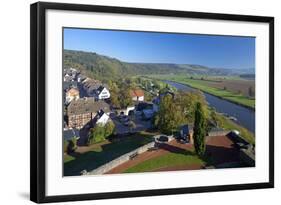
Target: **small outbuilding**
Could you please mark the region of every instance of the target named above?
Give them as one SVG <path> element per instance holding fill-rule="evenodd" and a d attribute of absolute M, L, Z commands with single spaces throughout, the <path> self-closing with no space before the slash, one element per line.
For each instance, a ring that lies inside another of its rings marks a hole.
<path fill-rule="evenodd" d="M 190 128 L 188 124 L 184 124 L 186 125 L 182 125 L 180 128 L 179 139 L 187 143 L 193 143 L 192 136 L 192 131 L 191 133 Z"/>

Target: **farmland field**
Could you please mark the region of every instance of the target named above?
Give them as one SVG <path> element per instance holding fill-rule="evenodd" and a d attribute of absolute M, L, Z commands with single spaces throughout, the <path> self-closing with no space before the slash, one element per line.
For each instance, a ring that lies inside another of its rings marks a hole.
<path fill-rule="evenodd" d="M 247 97 L 248 97 L 249 86 L 250 87 L 252 86 L 254 92 L 255 90 L 255 81 L 253 80 L 248 80 L 240 79 L 242 80 L 237 80 L 225 79 L 227 80 L 215 81 L 208 81 L 207 84 L 211 87 L 222 89 L 225 89 L 234 93 L 239 93 Z"/>
<path fill-rule="evenodd" d="M 150 75 L 149 77 L 162 80 L 169 80 L 184 84 L 208 93 L 222 98 L 241 105 L 252 108 L 255 108 L 255 99 L 248 96 L 249 87 L 252 87 L 254 93 L 255 87 L 254 80 L 248 80 L 237 77 L 233 78 L 229 77 L 199 77 L 186 76 L 172 75 Z"/>

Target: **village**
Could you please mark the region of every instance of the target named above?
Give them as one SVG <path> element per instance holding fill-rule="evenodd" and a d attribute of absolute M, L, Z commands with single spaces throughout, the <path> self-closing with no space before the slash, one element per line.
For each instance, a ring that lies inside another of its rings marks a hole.
<path fill-rule="evenodd" d="M 214 125 L 209 130 L 206 137 L 206 154 L 204 160 L 196 157 L 191 154 L 194 150 L 193 127 L 193 122 L 181 124 L 176 130 L 171 128 L 165 127 L 159 130 L 155 125 L 156 120 L 161 127 L 161 115 L 159 115 L 159 108 L 162 100 L 166 100 L 166 96 L 173 101 L 184 101 L 185 94 L 175 96 L 175 89 L 161 82 L 142 81 L 144 79 L 139 79 L 133 82 L 130 80 L 125 80 L 125 86 L 121 83 L 111 81 L 106 83 L 96 79 L 90 78 L 80 73 L 77 69 L 71 68 L 65 68 L 63 79 L 64 103 L 64 126 L 63 131 L 65 163 L 65 175 L 110 174 L 128 172 L 159 171 L 166 171 L 194 169 L 217 168 L 255 166 L 255 157 L 253 145 L 244 140 L 236 130 L 226 130 Z M 161 156 L 167 156 L 167 154 L 176 154 L 175 160 L 183 154 L 194 157 L 187 162 L 188 156 L 178 163 L 166 161 L 158 167 L 146 163 L 152 163 Z M 97 153 L 90 152 L 92 148 L 100 153 L 105 153 L 97 155 Z M 189 110 L 185 110 L 181 111 L 188 114 Z M 165 129 L 168 134 L 163 134 Z M 110 145 L 112 148 L 107 150 Z"/>
<path fill-rule="evenodd" d="M 157 103 L 145 102 L 144 97 L 144 91 L 141 89 L 130 90 L 129 92 L 132 103 L 131 105 L 125 107 L 119 108 L 114 107 L 110 102 L 111 95 L 109 90 L 108 85 L 104 84 L 98 80 L 92 79 L 82 75 L 75 69 L 71 68 L 64 71 L 64 80 L 63 84 L 64 96 L 64 107 L 65 111 L 64 116 L 64 140 L 70 140 L 75 137 L 80 145 L 85 145 L 88 140 L 88 136 L 90 129 L 96 126 L 105 126 L 109 123 L 114 123 L 114 135 L 125 135 L 134 132 L 139 132 L 151 128 L 150 120 L 155 112 L 157 111 L 158 107 Z"/>

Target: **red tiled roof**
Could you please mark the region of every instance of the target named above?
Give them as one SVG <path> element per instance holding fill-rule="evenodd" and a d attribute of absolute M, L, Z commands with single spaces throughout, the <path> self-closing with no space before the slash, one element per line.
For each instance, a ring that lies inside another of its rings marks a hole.
<path fill-rule="evenodd" d="M 79 95 L 79 91 L 77 89 L 73 88 L 71 88 L 71 89 L 67 91 L 67 95 L 73 96 L 78 95 Z"/>
<path fill-rule="evenodd" d="M 143 90 L 139 89 L 135 90 L 131 90 L 130 93 L 131 97 L 139 97 L 144 96 L 144 94 Z"/>

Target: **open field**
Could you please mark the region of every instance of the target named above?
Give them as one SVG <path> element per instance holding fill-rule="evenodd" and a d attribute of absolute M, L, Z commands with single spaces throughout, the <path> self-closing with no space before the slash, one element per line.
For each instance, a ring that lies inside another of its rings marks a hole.
<path fill-rule="evenodd" d="M 222 98 L 241 105 L 252 108 L 255 108 L 255 99 L 249 98 L 250 97 L 244 95 L 243 93 L 247 93 L 250 85 L 252 85 L 254 89 L 254 81 L 252 80 L 238 79 L 221 79 L 220 77 L 214 78 L 216 77 L 212 77 L 209 79 L 202 80 L 200 79 L 195 79 L 187 76 L 171 75 L 152 75 L 149 77 L 164 80 L 169 80 L 177 82 L 188 85 L 194 88 L 200 89 L 200 90 L 208 93 Z"/>
<path fill-rule="evenodd" d="M 140 133 L 135 135 L 127 137 L 127 138 L 120 141 L 112 142 L 107 140 L 103 142 L 87 147 L 79 147 L 75 152 L 70 155 L 66 154 L 64 156 L 64 176 L 71 176 L 80 175 L 81 170 L 85 170 L 89 171 L 94 169 L 118 157 L 131 151 L 152 141 L 153 140 L 152 136 L 155 134 L 144 133 Z"/>
<path fill-rule="evenodd" d="M 249 91 L 249 87 L 252 87 L 254 91 L 255 89 L 255 81 L 253 80 L 244 80 L 240 79 L 242 80 L 229 80 L 213 81 L 214 82 L 210 81 L 206 83 L 211 87 L 222 89 L 225 89 L 234 93 L 239 93 L 247 97 L 248 97 Z"/>

